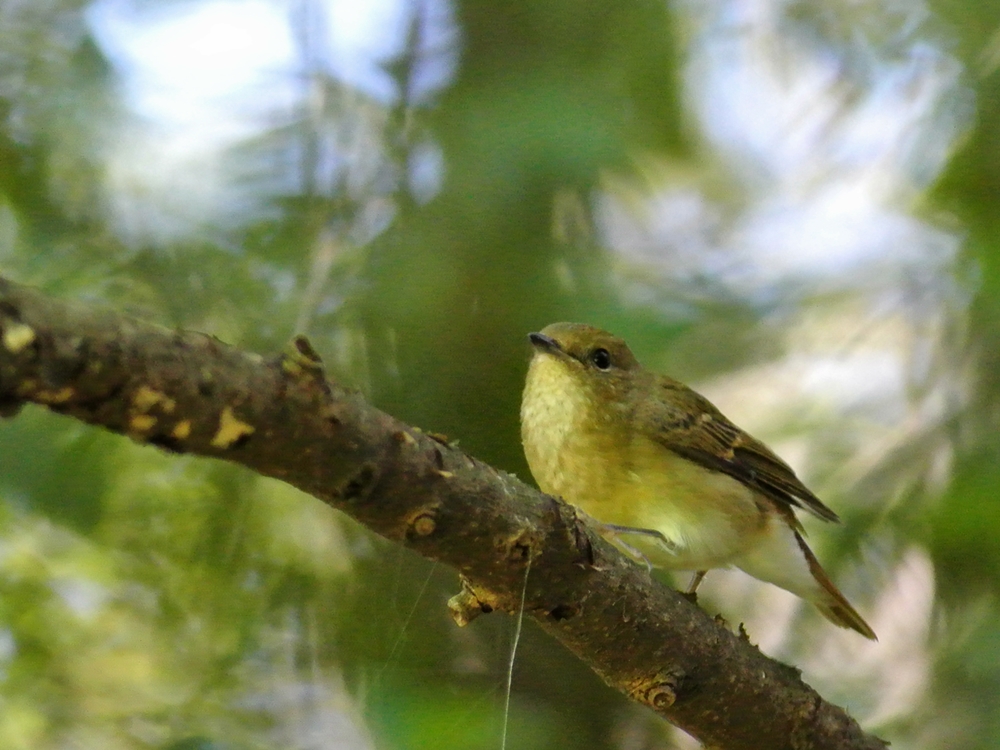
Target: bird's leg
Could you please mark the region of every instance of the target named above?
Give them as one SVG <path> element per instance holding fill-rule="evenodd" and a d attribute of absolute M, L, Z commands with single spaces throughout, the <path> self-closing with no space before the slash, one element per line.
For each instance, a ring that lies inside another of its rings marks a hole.
<path fill-rule="evenodd" d="M 708 571 L 702 570 L 694 573 L 686 590 L 680 593 L 694 603 L 696 603 L 697 599 L 696 591 Z"/>
<path fill-rule="evenodd" d="M 688 587 L 685 593 L 689 595 L 694 595 L 701 582 L 707 574 L 707 571 L 701 570 L 694 573 L 691 579 Z"/>

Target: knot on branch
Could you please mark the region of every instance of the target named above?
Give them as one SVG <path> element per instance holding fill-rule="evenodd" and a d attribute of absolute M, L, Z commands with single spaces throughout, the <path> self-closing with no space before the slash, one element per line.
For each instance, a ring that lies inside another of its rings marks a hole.
<path fill-rule="evenodd" d="M 436 518 L 438 510 L 437 507 L 424 507 L 411 514 L 407 521 L 407 537 L 411 538 L 416 537 L 427 537 L 433 534 L 437 529 L 437 522 Z"/>
<path fill-rule="evenodd" d="M 522 527 L 510 534 L 494 537 L 494 548 L 507 559 L 516 563 L 525 562 L 535 557 L 533 550 L 540 549 L 543 545 L 543 541 L 534 529 L 530 527 Z"/>
<path fill-rule="evenodd" d="M 661 710 L 671 707 L 675 702 L 684 677 L 684 671 L 679 668 L 673 668 L 656 674 L 650 677 L 640 679 L 629 689 L 629 693 L 632 698 L 657 710 Z"/>
<path fill-rule="evenodd" d="M 327 382 L 322 359 L 307 338 L 302 335 L 296 335 L 286 347 L 279 360 L 280 367 L 285 376 L 298 386 L 316 387 L 326 396 L 330 396 L 331 392 Z M 324 415 L 332 418 L 331 422 L 337 423 L 336 415 Z"/>
<path fill-rule="evenodd" d="M 371 462 L 364 462 L 340 487 L 336 492 L 337 496 L 346 502 L 362 501 L 370 495 L 379 479 L 379 473 L 376 465 Z"/>
<path fill-rule="evenodd" d="M 307 375 L 323 377 L 323 364 L 321 358 L 307 338 L 302 335 L 296 335 L 287 347 L 282 358 L 282 368 L 288 374 L 294 377 L 302 377 Z"/>

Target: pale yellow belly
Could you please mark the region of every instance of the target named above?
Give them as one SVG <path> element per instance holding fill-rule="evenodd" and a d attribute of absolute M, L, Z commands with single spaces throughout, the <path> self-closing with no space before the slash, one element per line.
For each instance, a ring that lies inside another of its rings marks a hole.
<path fill-rule="evenodd" d="M 765 520 L 752 491 L 727 475 L 705 469 L 656 444 L 633 444 L 625 451 L 583 439 L 578 435 L 567 435 L 559 450 L 525 446 L 530 467 L 541 489 L 577 506 L 601 523 L 658 531 L 671 542 L 669 550 L 651 537 L 633 534 L 617 535 L 625 544 L 638 550 L 655 566 L 683 570 L 702 570 L 727 566 L 755 545 L 764 531 Z M 613 455 L 625 456 L 621 461 L 605 458 Z"/>
<path fill-rule="evenodd" d="M 670 541 L 670 551 L 641 535 L 620 536 L 622 541 L 642 552 L 653 565 L 683 570 L 702 570 L 728 565 L 754 546 L 764 533 L 766 520 L 751 490 L 725 474 L 701 467 L 642 436 L 588 423 L 586 404 L 571 383 L 558 382 L 565 375 L 545 357 L 535 359 L 530 369 L 521 413 L 523 446 L 531 471 L 542 490 L 574 504 L 601 523 L 658 531 Z M 537 387 L 544 380 L 547 388 Z"/>

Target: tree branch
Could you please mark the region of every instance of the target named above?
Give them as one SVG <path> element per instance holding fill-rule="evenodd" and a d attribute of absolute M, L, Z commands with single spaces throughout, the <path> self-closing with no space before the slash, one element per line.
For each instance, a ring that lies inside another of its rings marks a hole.
<path fill-rule="evenodd" d="M 482 612 L 518 609 L 527 561 L 531 560 L 525 611 L 612 686 L 656 711 L 709 746 L 732 750 L 877 749 L 887 744 L 865 733 L 842 709 L 829 704 L 801 680 L 798 671 L 765 657 L 744 638 L 731 633 L 603 540 L 573 508 L 368 405 L 359 395 L 327 380 L 320 361 L 304 338 L 296 339 L 288 353 L 272 359 L 241 351 L 203 334 L 172 331 L 92 307 L 58 301 L 0 278 L 0 415 L 12 416 L 28 401 L 167 450 L 224 459 L 290 483 L 354 518 L 381 535 L 461 572 L 464 590 L 449 603 L 460 625 Z"/>

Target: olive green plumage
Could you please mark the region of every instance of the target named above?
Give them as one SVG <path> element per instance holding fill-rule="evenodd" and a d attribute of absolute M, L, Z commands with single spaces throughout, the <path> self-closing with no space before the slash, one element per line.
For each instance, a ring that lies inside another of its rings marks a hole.
<path fill-rule="evenodd" d="M 653 566 L 698 571 L 733 565 L 815 603 L 828 620 L 873 639 L 876 635 L 831 582 L 804 541 L 795 509 L 805 510 L 828 522 L 839 518 L 802 484 L 790 467 L 763 444 L 737 427 L 706 399 L 674 379 L 643 369 L 624 341 L 604 331 L 582 324 L 556 323 L 530 336 L 534 349 L 521 407 L 522 438 L 528 463 L 541 489 L 570 501 L 603 524 L 606 534 L 631 552 L 642 554 Z"/>

